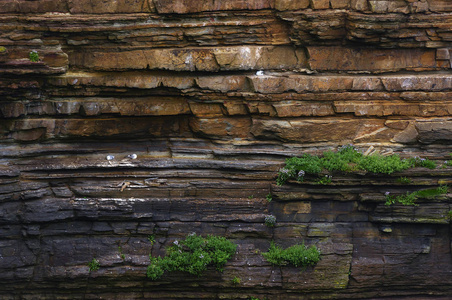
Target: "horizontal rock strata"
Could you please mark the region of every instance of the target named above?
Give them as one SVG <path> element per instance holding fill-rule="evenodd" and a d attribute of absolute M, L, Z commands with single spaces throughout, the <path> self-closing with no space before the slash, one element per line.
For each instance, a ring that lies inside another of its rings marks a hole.
<path fill-rule="evenodd" d="M 445 0 L 296 0 L 208 1 L 178 0 L 62 1 L 50 0 L 28 1 L 0 1 L 0 270 L 2 299 L 247 299 L 251 297 L 274 299 L 449 299 L 451 295 L 451 193 L 417 200 L 417 206 L 385 205 L 385 192 L 393 195 L 452 184 L 452 143 L 452 3 Z M 388 175 L 360 172 L 332 173 L 332 183 L 323 186 L 310 174 L 303 181 L 277 186 L 275 179 L 286 158 L 307 153 L 317 155 L 352 142 L 362 152 L 372 146 L 378 151 L 396 153 L 403 157 L 419 156 L 436 161 L 436 169 L 416 168 Z M 199 277 L 170 272 L 155 282 L 145 277 L 149 256 L 165 255 L 165 248 L 191 233 L 223 235 L 238 245 L 237 252 L 221 274 L 212 268 Z M 322 256 L 318 264 L 303 271 L 292 266 L 274 267 L 260 255 L 267 250 L 272 240 L 284 248 L 302 242 L 319 247 Z M 264 220 L 267 215 L 276 216 L 276 227 L 266 227 Z M 95 257 L 101 268 L 91 273 L 87 265 Z M 37 60 L 30 59 L 30 53 L 37 53 Z"/>

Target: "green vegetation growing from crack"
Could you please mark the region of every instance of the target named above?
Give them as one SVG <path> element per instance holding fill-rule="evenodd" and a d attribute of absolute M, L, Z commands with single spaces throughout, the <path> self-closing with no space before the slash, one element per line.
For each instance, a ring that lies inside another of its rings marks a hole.
<path fill-rule="evenodd" d="M 38 62 L 39 60 L 39 55 L 37 51 L 35 50 L 34 50 L 30 52 L 29 55 L 29 60 L 32 62 Z"/>
<path fill-rule="evenodd" d="M 401 159 L 398 154 L 394 154 L 385 156 L 377 153 L 368 155 L 361 153 L 351 144 L 340 147 L 337 152 L 329 151 L 324 152 L 321 157 L 308 154 L 305 154 L 300 157 L 293 157 L 286 160 L 286 165 L 278 173 L 277 184 L 281 186 L 289 180 L 296 180 L 302 183 L 306 174 L 319 175 L 318 184 L 327 184 L 331 182 L 329 175 L 324 176 L 319 176 L 322 172 L 330 172 L 335 171 L 350 172 L 363 170 L 374 173 L 386 174 L 390 174 L 415 167 L 424 167 L 432 169 L 436 168 L 436 163 L 430 160 L 417 157 L 405 159 Z"/>
<path fill-rule="evenodd" d="M 397 179 L 398 182 L 402 184 L 411 184 L 413 181 L 409 178 L 405 177 L 401 177 Z"/>
<path fill-rule="evenodd" d="M 446 194 L 448 191 L 448 186 L 444 185 L 439 186 L 441 187 L 436 188 L 421 190 L 410 193 L 408 192 L 404 195 L 393 196 L 388 192 L 385 193 L 386 199 L 385 205 L 399 204 L 406 205 L 413 205 L 418 206 L 415 202 L 418 198 L 432 199 L 442 194 Z"/>
<path fill-rule="evenodd" d="M 284 249 L 277 245 L 272 241 L 268 252 L 262 253 L 263 257 L 269 262 L 274 265 L 281 266 L 285 265 L 290 264 L 296 267 L 300 267 L 304 269 L 310 266 L 314 266 L 320 259 L 320 252 L 317 247 L 313 245 L 308 248 L 304 243 L 295 245 L 288 248 Z"/>
<path fill-rule="evenodd" d="M 233 285 L 239 285 L 241 283 L 241 279 L 239 277 L 235 276 L 231 281 Z"/>
<path fill-rule="evenodd" d="M 164 257 L 152 257 L 150 254 L 150 264 L 147 269 L 147 276 L 152 280 L 157 280 L 163 275 L 165 271 L 169 272 L 178 271 L 186 272 L 193 275 L 200 276 L 206 270 L 208 265 L 214 265 L 218 271 L 222 272 L 225 264 L 236 252 L 237 245 L 223 237 L 214 236 L 210 235 L 204 238 L 195 234 L 191 234 L 184 240 L 178 241 L 174 241 L 172 246 L 166 249 L 167 255 Z"/>
<path fill-rule="evenodd" d="M 98 260 L 95 258 L 94 258 L 88 263 L 88 267 L 90 272 L 95 271 L 96 271 L 100 268 L 100 264 Z"/>
<path fill-rule="evenodd" d="M 276 223 L 276 217 L 273 215 L 266 215 L 264 219 L 265 225 L 268 227 L 274 227 Z"/>
<path fill-rule="evenodd" d="M 452 157 L 452 153 L 448 154 L 450 155 L 451 159 L 449 160 L 444 161 L 443 167 L 452 166 Z"/>
<path fill-rule="evenodd" d="M 266 195 L 266 199 L 269 203 L 270 202 L 273 200 L 273 197 L 271 193 L 270 193 Z"/>
<path fill-rule="evenodd" d="M 122 260 L 125 260 L 125 255 L 122 250 L 121 246 L 119 244 L 118 249 L 118 251 Z"/>

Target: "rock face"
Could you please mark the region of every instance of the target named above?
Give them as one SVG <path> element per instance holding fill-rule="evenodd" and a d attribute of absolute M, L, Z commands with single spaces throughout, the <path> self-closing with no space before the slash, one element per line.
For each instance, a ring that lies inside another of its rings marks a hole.
<path fill-rule="evenodd" d="M 179 0 L 81 0 L 0 1 L 0 271 L 2 299 L 245 299 L 252 297 L 272 299 L 419 299 L 452 297 L 451 193 L 432 199 L 420 199 L 418 206 L 385 206 L 384 192 L 403 193 L 452 182 L 452 167 L 444 163 L 452 152 L 452 1 L 445 0 L 248 0 L 221 1 Z M 306 153 L 317 154 L 352 142 L 362 151 L 373 145 L 379 151 L 393 151 L 405 157 L 418 155 L 438 161 L 437 169 L 417 168 L 389 175 L 336 173 L 330 185 L 319 185 L 314 180 L 277 186 L 275 179 L 286 158 Z M 236 254 L 221 274 L 212 269 L 199 278 L 180 273 L 165 274 L 161 280 L 151 281 L 145 277 L 149 256 L 165 255 L 165 247 L 193 232 L 226 236 L 239 246 Z M 315 244 L 322 252 L 320 263 L 303 271 L 292 266 L 276 267 L 265 261 L 260 253 L 267 250 L 272 240 L 286 248 L 297 243 Z M 274 228 L 264 226 L 265 215 L 275 215 L 277 222 Z M 94 257 L 100 262 L 100 270 L 90 272 L 87 265 Z M 30 61 L 31 51 L 37 51 L 39 60 Z M 231 282 L 234 277 L 241 278 L 238 285 Z"/>

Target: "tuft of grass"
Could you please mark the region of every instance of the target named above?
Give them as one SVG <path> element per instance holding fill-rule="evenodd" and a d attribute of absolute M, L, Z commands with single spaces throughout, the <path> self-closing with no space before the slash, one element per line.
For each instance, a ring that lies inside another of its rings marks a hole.
<path fill-rule="evenodd" d="M 100 268 L 100 264 L 98 260 L 95 258 L 93 258 L 88 264 L 89 270 L 90 272 L 95 271 L 96 271 Z"/>
<path fill-rule="evenodd" d="M 448 185 L 442 185 L 437 188 L 428 189 L 416 191 L 411 193 L 407 192 L 405 195 L 391 196 L 388 192 L 386 195 L 386 200 L 385 205 L 399 204 L 406 205 L 413 205 L 418 206 L 415 202 L 418 198 L 428 199 L 432 199 L 439 195 L 448 193 Z"/>
<path fill-rule="evenodd" d="M 274 227 L 276 223 L 276 217 L 273 215 L 266 215 L 264 221 L 266 226 L 269 227 Z"/>
<path fill-rule="evenodd" d="M 224 266 L 229 259 L 235 254 L 237 246 L 233 243 L 223 237 L 214 236 L 210 235 L 204 238 L 195 234 L 191 234 L 184 240 L 178 241 L 174 241 L 172 246 L 166 249 L 167 255 L 164 257 L 152 257 L 150 254 L 150 264 L 147 269 L 147 276 L 152 280 L 157 280 L 166 272 L 180 271 L 199 276 L 206 270 L 209 265 L 215 266 L 218 271 L 222 272 Z"/>
<path fill-rule="evenodd" d="M 413 181 L 409 178 L 405 177 L 401 177 L 397 179 L 398 182 L 404 184 L 411 184 Z"/>
<path fill-rule="evenodd" d="M 263 257 L 269 262 L 274 265 L 281 266 L 285 265 L 290 264 L 296 267 L 300 267 L 305 268 L 309 266 L 314 266 L 320 259 L 320 251 L 313 245 L 308 248 L 304 243 L 295 245 L 288 248 L 284 249 L 277 245 L 272 241 L 268 252 L 262 253 Z"/>
<path fill-rule="evenodd" d="M 332 182 L 332 176 L 330 175 L 325 175 L 324 177 L 320 177 L 316 182 L 318 184 L 327 185 Z"/>
<path fill-rule="evenodd" d="M 233 285 L 239 285 L 241 283 L 241 279 L 238 277 L 236 276 L 231 280 Z"/>
<path fill-rule="evenodd" d="M 269 203 L 270 202 L 273 200 L 272 194 L 270 192 L 268 195 L 267 193 L 266 199 Z"/>
<path fill-rule="evenodd" d="M 452 157 L 452 153 L 448 154 L 451 156 L 451 159 L 449 160 L 447 160 L 445 161 L 443 166 L 452 166 Z"/>
<path fill-rule="evenodd" d="M 118 251 L 122 260 L 125 260 L 125 255 L 122 251 L 122 250 L 121 246 L 118 246 Z"/>
<path fill-rule="evenodd" d="M 411 158 L 409 159 L 410 163 L 415 167 L 423 167 L 431 169 L 435 169 L 436 167 L 436 163 L 428 159 L 421 158 L 416 156 L 417 157 Z"/>
<path fill-rule="evenodd" d="M 389 206 L 390 205 L 394 204 L 411 205 L 417 206 L 417 204 L 415 202 L 417 198 L 415 191 L 414 193 L 410 193 L 408 192 L 404 195 L 392 196 L 388 195 L 386 196 L 386 200 L 385 205 Z"/>
<path fill-rule="evenodd" d="M 308 154 L 304 154 L 300 157 L 294 157 L 286 159 L 286 163 L 284 167 L 280 169 L 276 180 L 277 185 L 281 186 L 289 180 L 296 180 L 302 183 L 306 174 L 318 175 L 323 172 L 327 171 L 331 172 L 335 171 L 348 172 L 361 171 L 359 170 L 380 174 L 391 174 L 395 172 L 399 172 L 414 167 L 424 167 L 432 169 L 436 168 L 436 163 L 430 160 L 417 157 L 408 159 L 402 159 L 396 154 L 385 156 L 378 154 L 379 153 L 366 156 L 361 153 L 352 145 L 346 145 L 339 148 L 337 152 L 329 151 L 325 151 L 321 157 Z M 324 184 L 330 183 L 323 178 L 319 178 L 317 183 Z"/>
<path fill-rule="evenodd" d="M 32 62 L 38 62 L 39 60 L 39 55 L 37 51 L 35 50 L 34 50 L 30 52 L 29 55 L 29 60 Z"/>

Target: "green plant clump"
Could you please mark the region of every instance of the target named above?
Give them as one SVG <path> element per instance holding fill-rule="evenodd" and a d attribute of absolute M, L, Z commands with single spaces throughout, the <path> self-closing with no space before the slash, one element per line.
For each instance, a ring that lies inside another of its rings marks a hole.
<path fill-rule="evenodd" d="M 264 219 L 265 225 L 268 227 L 274 227 L 276 223 L 276 217 L 273 215 L 266 215 Z"/>
<path fill-rule="evenodd" d="M 440 187 L 432 189 L 428 189 L 416 191 L 411 193 L 407 192 L 405 195 L 391 196 L 388 191 L 385 193 L 386 199 L 385 205 L 390 205 L 398 203 L 404 205 L 418 205 L 414 202 L 419 198 L 431 199 L 439 195 L 448 193 L 448 186 L 442 184 Z"/>
<path fill-rule="evenodd" d="M 410 160 L 406 159 L 402 159 L 396 154 L 388 156 L 383 156 L 376 154 L 375 155 L 363 156 L 361 160 L 359 161 L 358 165 L 359 169 L 368 171 L 374 173 L 390 174 L 408 169 L 414 167 Z"/>
<path fill-rule="evenodd" d="M 366 156 L 361 153 L 352 145 L 346 145 L 339 148 L 337 152 L 329 151 L 324 152 L 322 157 L 315 156 L 308 154 L 304 154 L 300 157 L 294 157 L 287 159 L 285 167 L 280 170 L 276 181 L 278 185 L 282 185 L 290 179 L 296 180 L 302 183 L 306 174 L 320 175 L 321 172 L 328 171 L 335 171 L 350 172 L 362 170 L 374 173 L 386 174 L 390 174 L 415 167 L 425 167 L 433 169 L 437 167 L 434 161 L 417 157 L 408 159 L 401 159 L 399 155 L 395 154 L 387 156 L 383 156 L 379 154 L 374 154 Z M 320 178 L 317 183 L 327 184 L 332 181 Z"/>
<path fill-rule="evenodd" d="M 403 184 L 409 184 L 413 182 L 410 178 L 405 177 L 401 177 L 397 179 L 397 181 Z"/>
<path fill-rule="evenodd" d="M 38 62 L 39 60 L 39 55 L 37 51 L 34 50 L 30 52 L 29 55 L 29 60 L 32 62 Z"/>
<path fill-rule="evenodd" d="M 96 271 L 100 268 L 100 264 L 98 260 L 94 258 L 88 263 L 89 270 L 90 272 L 95 271 Z"/>
<path fill-rule="evenodd" d="M 118 251 L 122 260 L 125 260 L 125 255 L 122 251 L 122 250 L 121 246 L 118 246 Z"/>
<path fill-rule="evenodd" d="M 316 183 L 324 185 L 327 185 L 332 182 L 332 176 L 330 175 L 325 175 L 324 177 L 320 177 L 316 182 Z"/>
<path fill-rule="evenodd" d="M 241 279 L 238 277 L 236 276 L 231 280 L 233 285 L 239 285 L 241 283 Z"/>
<path fill-rule="evenodd" d="M 436 167 L 436 163 L 428 159 L 426 159 L 418 157 L 413 157 L 415 158 L 410 158 L 409 160 L 413 167 L 423 167 L 431 169 L 435 169 Z"/>
<path fill-rule="evenodd" d="M 291 264 L 296 267 L 300 267 L 305 268 L 309 266 L 314 266 L 320 259 L 320 251 L 313 245 L 308 248 L 304 243 L 295 245 L 290 247 L 286 249 L 283 249 L 275 244 L 276 243 L 272 242 L 268 251 L 263 253 L 262 254 L 266 260 L 274 265 L 283 266 L 289 264 Z"/>
<path fill-rule="evenodd" d="M 386 194 L 386 200 L 385 205 L 390 205 L 398 203 L 404 205 L 412 205 L 417 206 L 417 204 L 415 202 L 417 198 L 416 196 L 416 192 L 410 193 L 408 192 L 404 195 L 392 196 L 388 194 L 387 196 Z"/>
<path fill-rule="evenodd" d="M 166 249 L 167 255 L 164 257 L 152 257 L 150 254 L 150 264 L 147 269 L 147 276 L 153 280 L 159 279 L 163 275 L 165 271 L 171 272 L 176 271 L 186 272 L 193 275 L 199 276 L 206 270 L 208 265 L 214 265 L 218 271 L 222 272 L 225 264 L 235 253 L 237 245 L 223 237 L 214 236 L 210 235 L 205 238 L 194 234 L 188 236 L 185 240 L 178 241 L 174 241 L 172 246 Z"/>
<path fill-rule="evenodd" d="M 267 193 L 266 199 L 269 203 L 270 202 L 273 200 L 272 194 L 270 192 L 268 195 Z"/>

